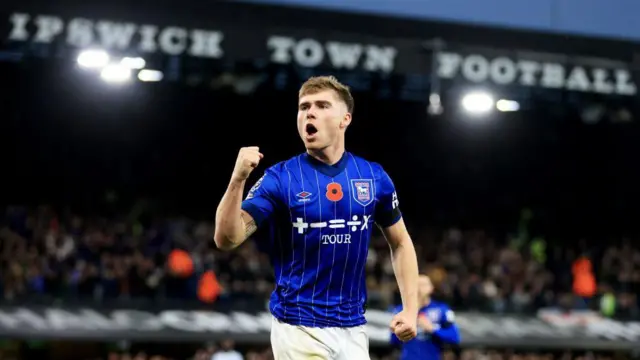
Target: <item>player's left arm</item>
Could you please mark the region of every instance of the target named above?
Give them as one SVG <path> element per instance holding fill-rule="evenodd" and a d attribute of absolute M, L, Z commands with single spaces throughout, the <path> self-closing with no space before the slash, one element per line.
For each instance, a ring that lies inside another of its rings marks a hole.
<path fill-rule="evenodd" d="M 445 318 L 441 325 L 434 327 L 432 335 L 438 338 L 443 342 L 448 344 L 457 345 L 460 343 L 461 339 L 459 328 L 455 322 L 455 315 L 453 311 L 449 309 L 445 309 Z"/>
<path fill-rule="evenodd" d="M 417 258 L 413 243 L 404 222 L 400 211 L 398 198 L 396 192 L 393 182 L 385 171 L 380 168 L 380 177 L 377 183 L 378 202 L 376 205 L 375 216 L 376 222 L 383 233 L 390 247 L 392 258 L 393 267 L 402 299 L 402 308 L 409 313 L 415 313 L 417 317 L 419 307 L 418 302 L 417 285 L 419 276 Z"/>

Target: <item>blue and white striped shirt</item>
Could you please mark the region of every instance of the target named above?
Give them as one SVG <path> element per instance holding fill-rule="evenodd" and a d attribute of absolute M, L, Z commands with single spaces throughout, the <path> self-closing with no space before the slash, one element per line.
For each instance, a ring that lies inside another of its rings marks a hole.
<path fill-rule="evenodd" d="M 365 268 L 373 223 L 383 227 L 391 226 L 401 219 L 397 196 L 393 183 L 381 166 L 346 152 L 336 165 L 324 164 L 305 153 L 270 167 L 251 189 L 242 205 L 243 210 L 247 211 L 261 228 L 268 227 L 270 256 L 274 269 L 276 286 L 271 296 L 270 307 L 271 313 L 279 320 L 288 324 L 315 327 L 351 327 L 366 324 L 364 314 L 367 297 Z"/>

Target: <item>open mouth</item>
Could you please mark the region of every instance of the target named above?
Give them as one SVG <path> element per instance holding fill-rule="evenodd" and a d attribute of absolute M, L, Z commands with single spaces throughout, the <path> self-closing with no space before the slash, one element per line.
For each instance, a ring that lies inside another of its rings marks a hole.
<path fill-rule="evenodd" d="M 312 136 L 316 134 L 318 131 L 316 127 L 312 124 L 308 123 L 310 124 L 307 124 L 305 129 L 306 133 L 308 136 Z"/>

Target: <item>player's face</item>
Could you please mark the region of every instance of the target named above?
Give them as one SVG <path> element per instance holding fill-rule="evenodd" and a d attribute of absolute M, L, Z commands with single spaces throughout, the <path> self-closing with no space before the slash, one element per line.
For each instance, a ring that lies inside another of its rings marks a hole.
<path fill-rule="evenodd" d="M 419 298 L 424 298 L 432 295 L 433 289 L 433 285 L 429 277 L 425 276 L 420 276 L 418 282 L 418 288 Z"/>
<path fill-rule="evenodd" d="M 321 150 L 335 144 L 342 135 L 350 122 L 351 116 L 347 110 L 346 104 L 340 100 L 335 91 L 330 90 L 320 92 L 306 95 L 299 99 L 297 122 L 298 131 L 307 149 L 312 150 Z"/>

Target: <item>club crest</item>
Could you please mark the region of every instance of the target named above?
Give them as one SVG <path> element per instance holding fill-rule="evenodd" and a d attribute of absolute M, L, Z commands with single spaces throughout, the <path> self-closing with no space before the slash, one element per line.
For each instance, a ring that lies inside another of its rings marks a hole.
<path fill-rule="evenodd" d="M 373 200 L 373 181 L 370 179 L 351 179 L 351 192 L 354 200 L 362 206 L 366 206 L 370 204 Z"/>

